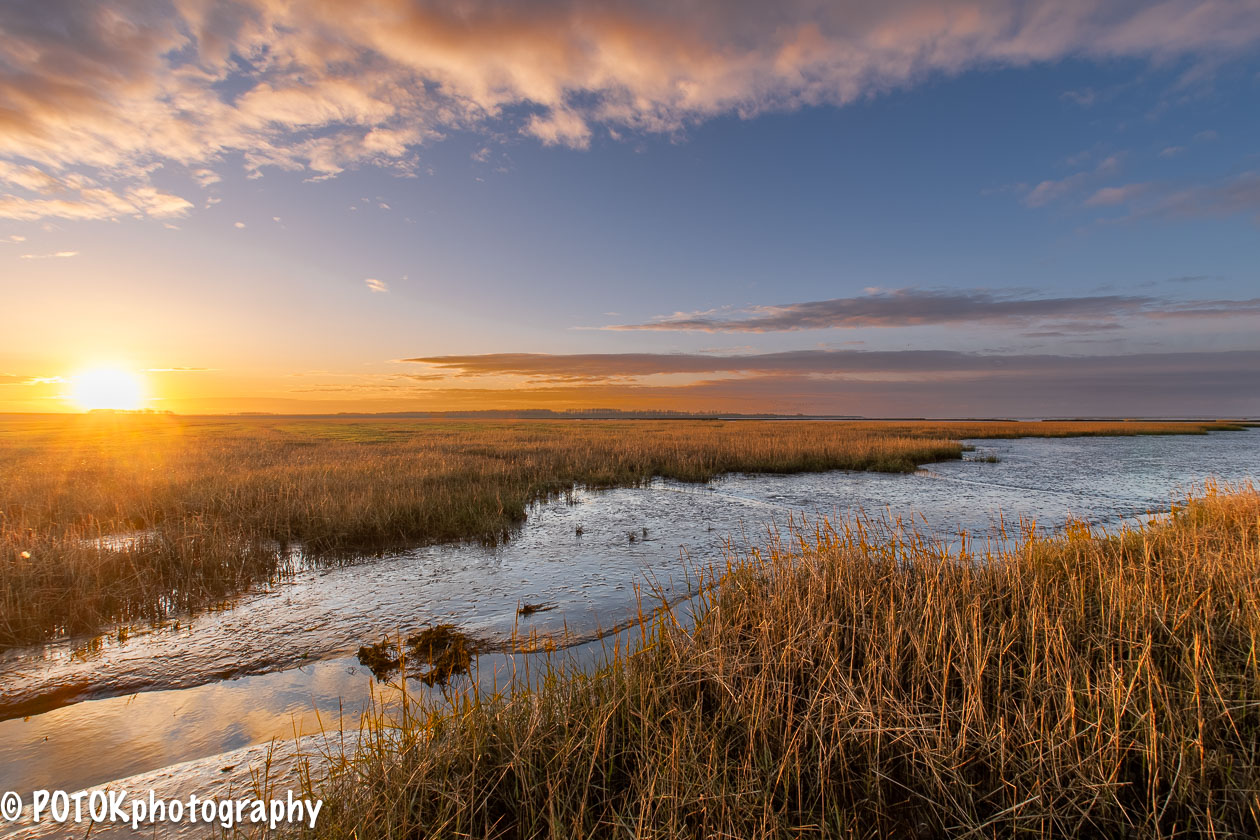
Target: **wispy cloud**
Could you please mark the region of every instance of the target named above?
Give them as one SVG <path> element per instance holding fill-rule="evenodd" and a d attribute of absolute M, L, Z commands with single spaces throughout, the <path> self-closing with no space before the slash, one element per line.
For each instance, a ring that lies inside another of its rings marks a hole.
<path fill-rule="evenodd" d="M 192 177 L 201 187 L 206 188 L 222 180 L 221 176 L 212 170 L 207 168 L 194 169 L 190 174 Z"/>
<path fill-rule="evenodd" d="M 1154 217 L 1173 218 L 1202 218 L 1252 215 L 1260 224 L 1260 171 L 1247 171 L 1226 178 L 1204 183 L 1186 185 L 1146 183 L 1105 188 L 1098 191 L 1085 203 L 1092 206 L 1109 205 L 1124 205 L 1129 212 L 1117 221 Z"/>
<path fill-rule="evenodd" d="M 1167 192 L 1141 211 L 1146 214 L 1183 217 L 1236 215 L 1241 214 L 1260 214 L 1260 172 L 1250 171 L 1215 182 Z"/>
<path fill-rule="evenodd" d="M 611 325 L 602 329 L 620 331 L 680 331 L 757 333 L 817 329 L 844 329 L 970 323 L 1026 325 L 1050 319 L 1070 319 L 1097 324 L 1128 316 L 1152 316 L 1175 317 L 1191 309 L 1214 312 L 1220 317 L 1260 314 L 1260 300 L 1186 302 L 1148 296 L 1105 295 L 1076 297 L 1029 297 L 983 291 L 941 291 L 902 289 L 854 297 L 775 305 L 759 305 L 729 312 L 679 313 L 647 323 Z"/>
<path fill-rule="evenodd" d="M 1085 206 L 1095 207 L 1100 206 L 1112 206 L 1129 202 L 1150 191 L 1153 185 L 1148 183 L 1134 183 L 1125 185 L 1100 188 L 1084 201 Z"/>
<path fill-rule="evenodd" d="M 1104 157 L 1092 170 L 1080 171 L 1062 179 L 1054 180 L 1050 179 L 1041 181 L 1031 188 L 1023 198 L 1023 202 L 1026 206 L 1036 208 L 1044 207 L 1084 188 L 1092 181 L 1096 183 L 1099 178 L 1118 172 L 1125 155 L 1121 153 Z"/>
<path fill-rule="evenodd" d="M 384 282 L 375 278 L 365 278 L 364 282 L 366 287 L 373 293 L 387 293 L 389 290 L 388 285 Z"/>
<path fill-rule="evenodd" d="M 1119 330 L 1123 329 L 1123 325 L 1113 322 L 1091 323 L 1079 321 L 1044 325 L 1038 328 L 1022 332 L 1021 336 L 1029 338 L 1067 337 L 1086 334 Z"/>
<path fill-rule="evenodd" d="M 1156 5 L 1132 0 L 1103 4 L 1034 0 L 985 0 L 948 8 L 927 0 L 820 5 L 808 0 L 736 5 L 724 2 L 622 4 L 616 1 L 452 4 L 414 0 L 364 0 L 347 16 L 343 4 L 281 0 L 139 4 L 123 0 L 11 0 L 0 7 L 0 160 L 11 164 L 4 180 L 15 192 L 0 196 L 0 216 L 17 219 L 179 215 L 192 209 L 188 199 L 155 189 L 148 178 L 155 168 L 184 173 L 193 188 L 214 184 L 226 160 L 240 160 L 251 177 L 270 167 L 304 171 L 312 180 L 333 177 L 352 166 L 379 166 L 405 175 L 416 171 L 416 147 L 465 129 L 502 137 L 518 132 L 552 145 L 586 148 L 596 136 L 629 137 L 678 131 L 715 117 L 844 104 L 938 76 L 996 64 L 1019 66 L 1071 57 L 1106 59 L 1245 55 L 1260 39 L 1260 8 L 1231 0 L 1164 0 Z M 73 172 L 89 173 L 94 184 L 67 183 Z M 1074 96 L 1084 104 L 1096 96 L 1086 90 Z"/>
<path fill-rule="evenodd" d="M 118 218 L 123 216 L 165 218 L 183 216 L 194 206 L 182 197 L 160 191 L 150 186 L 138 186 L 119 192 L 106 188 L 69 188 L 62 197 L 48 198 L 33 198 L 10 194 L 0 195 L 0 217 L 23 221 L 53 218 L 76 220 L 98 220 Z"/>
<path fill-rule="evenodd" d="M 79 252 L 74 250 L 64 250 L 51 253 L 37 254 L 34 253 L 22 254 L 19 259 L 28 260 L 36 260 L 54 258 L 68 258 L 77 256 Z"/>
<path fill-rule="evenodd" d="M 1086 88 L 1078 90 L 1071 90 L 1063 92 L 1060 98 L 1064 100 L 1086 108 L 1090 107 L 1098 100 L 1098 93 L 1091 88 Z"/>
<path fill-rule="evenodd" d="M 47 384 L 55 384 L 65 382 L 64 378 L 59 376 L 40 376 L 5 374 L 0 374 L 0 385 L 9 385 L 22 384 L 26 385 Z"/>

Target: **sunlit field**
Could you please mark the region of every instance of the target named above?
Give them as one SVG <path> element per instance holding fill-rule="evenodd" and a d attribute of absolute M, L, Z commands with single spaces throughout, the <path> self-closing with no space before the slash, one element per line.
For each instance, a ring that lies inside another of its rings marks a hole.
<path fill-rule="evenodd" d="M 1209 486 L 1207 495 L 1182 505 L 1166 520 L 1108 537 L 1080 523 L 1051 538 L 1028 538 L 1015 548 L 981 557 L 951 553 L 914 533 L 856 521 L 822 522 L 751 555 L 732 557 L 699 596 L 700 619 L 693 625 L 667 610 L 597 674 L 559 673 L 536 690 L 474 695 L 450 710 L 415 702 L 405 714 L 377 715 L 355 754 L 333 755 L 333 771 L 305 783 L 327 806 L 314 835 L 322 838 L 839 837 L 1233 837 L 1260 836 L 1260 496 L 1247 486 L 1220 493 Z"/>
<path fill-rule="evenodd" d="M 254 584 L 290 573 L 298 562 L 336 562 L 425 542 L 508 539 L 533 502 L 574 489 L 638 485 L 658 476 L 699 483 L 726 472 L 801 472 L 833 469 L 911 471 L 916 465 L 961 457 L 963 437 L 1165 434 L 1236 428 L 1230 424 L 1015 422 L 430 421 L 394 419 L 203 418 L 120 414 L 0 419 L 0 647 L 95 630 L 112 622 L 153 621 L 230 598 Z"/>

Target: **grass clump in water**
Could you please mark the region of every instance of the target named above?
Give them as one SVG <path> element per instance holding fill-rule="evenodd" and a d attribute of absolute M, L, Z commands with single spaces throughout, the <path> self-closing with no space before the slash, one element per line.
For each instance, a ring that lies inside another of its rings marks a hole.
<path fill-rule="evenodd" d="M 369 669 L 378 680 L 387 680 L 400 669 L 402 657 L 399 645 L 386 638 L 378 642 L 360 647 L 357 653 L 357 657 L 360 664 Z"/>
<path fill-rule="evenodd" d="M 472 657 L 478 650 L 477 642 L 451 625 L 442 624 L 427 628 L 409 638 L 407 643 L 413 661 L 428 666 L 418 675 L 427 685 L 444 684 L 454 676 L 468 672 Z"/>
<path fill-rule="evenodd" d="M 1108 537 L 1078 523 L 1053 538 L 1026 537 L 1017 547 L 980 556 L 945 549 L 918 535 L 862 521 L 817 525 L 736 561 L 704 591 L 694 626 L 666 613 L 598 674 L 555 673 L 536 690 L 472 696 L 444 709 L 417 706 L 376 722 L 362 749 L 309 791 L 326 801 L 317 837 L 820 837 L 1255 837 L 1260 833 L 1260 496 L 1250 487 L 1219 494 L 1209 493 L 1178 508 L 1168 520 Z"/>
<path fill-rule="evenodd" d="M 388 639 L 360 647 L 357 655 L 360 663 L 369 669 L 378 680 L 387 680 L 396 673 L 412 669 L 407 675 L 418 679 L 429 685 L 445 685 L 453 676 L 468 673 L 472 658 L 480 649 L 478 642 L 452 625 L 444 624 L 426 628 L 408 637 L 405 647 Z"/>

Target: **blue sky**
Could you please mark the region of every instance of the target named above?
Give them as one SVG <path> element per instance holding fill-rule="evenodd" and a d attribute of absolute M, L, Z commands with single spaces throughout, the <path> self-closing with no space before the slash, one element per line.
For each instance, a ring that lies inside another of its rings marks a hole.
<path fill-rule="evenodd" d="M 453 23 L 439 6 L 390 0 L 364 4 L 363 24 L 333 31 L 319 2 L 279 10 L 259 0 L 237 7 L 111 3 L 113 19 L 64 3 L 16 3 L 0 12 L 0 109 L 16 117 L 0 123 L 0 250 L 10 327 L 0 350 L 0 410 L 64 410 L 76 370 L 108 363 L 143 373 L 154 409 L 315 411 L 597 406 L 914 415 L 1258 414 L 1260 374 L 1260 10 L 1250 3 L 1068 4 L 886 4 L 845 19 L 786 3 L 769 30 L 757 6 L 699 4 L 687 20 L 656 4 L 610 4 L 605 17 L 537 3 L 536 20 L 487 2 Z M 313 47 L 344 50 L 337 64 L 310 57 Z"/>

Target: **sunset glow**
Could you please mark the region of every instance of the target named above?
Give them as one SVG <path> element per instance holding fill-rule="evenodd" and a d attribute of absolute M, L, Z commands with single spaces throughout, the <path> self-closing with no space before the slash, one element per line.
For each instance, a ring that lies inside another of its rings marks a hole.
<path fill-rule="evenodd" d="M 82 411 L 105 410 L 134 411 L 143 408 L 145 403 L 145 388 L 142 378 L 135 373 L 119 368 L 102 367 L 83 371 L 72 378 L 71 398 L 76 406 Z"/>
<path fill-rule="evenodd" d="M 1248 416 L 1260 412 L 1260 109 L 1260 6 L 1253 2 L 992 0 L 819 3 L 535 3 L 368 0 L 352 4 L 250 0 L 230 3 L 12 2 L 0 11 L 0 300 L 8 318 L 0 342 L 0 412 L 56 412 L 145 403 L 131 378 L 114 376 L 105 396 L 67 399 L 66 379 L 101 351 L 146 371 L 145 393 L 177 414 L 308 414 L 590 409 L 882 416 Z"/>

